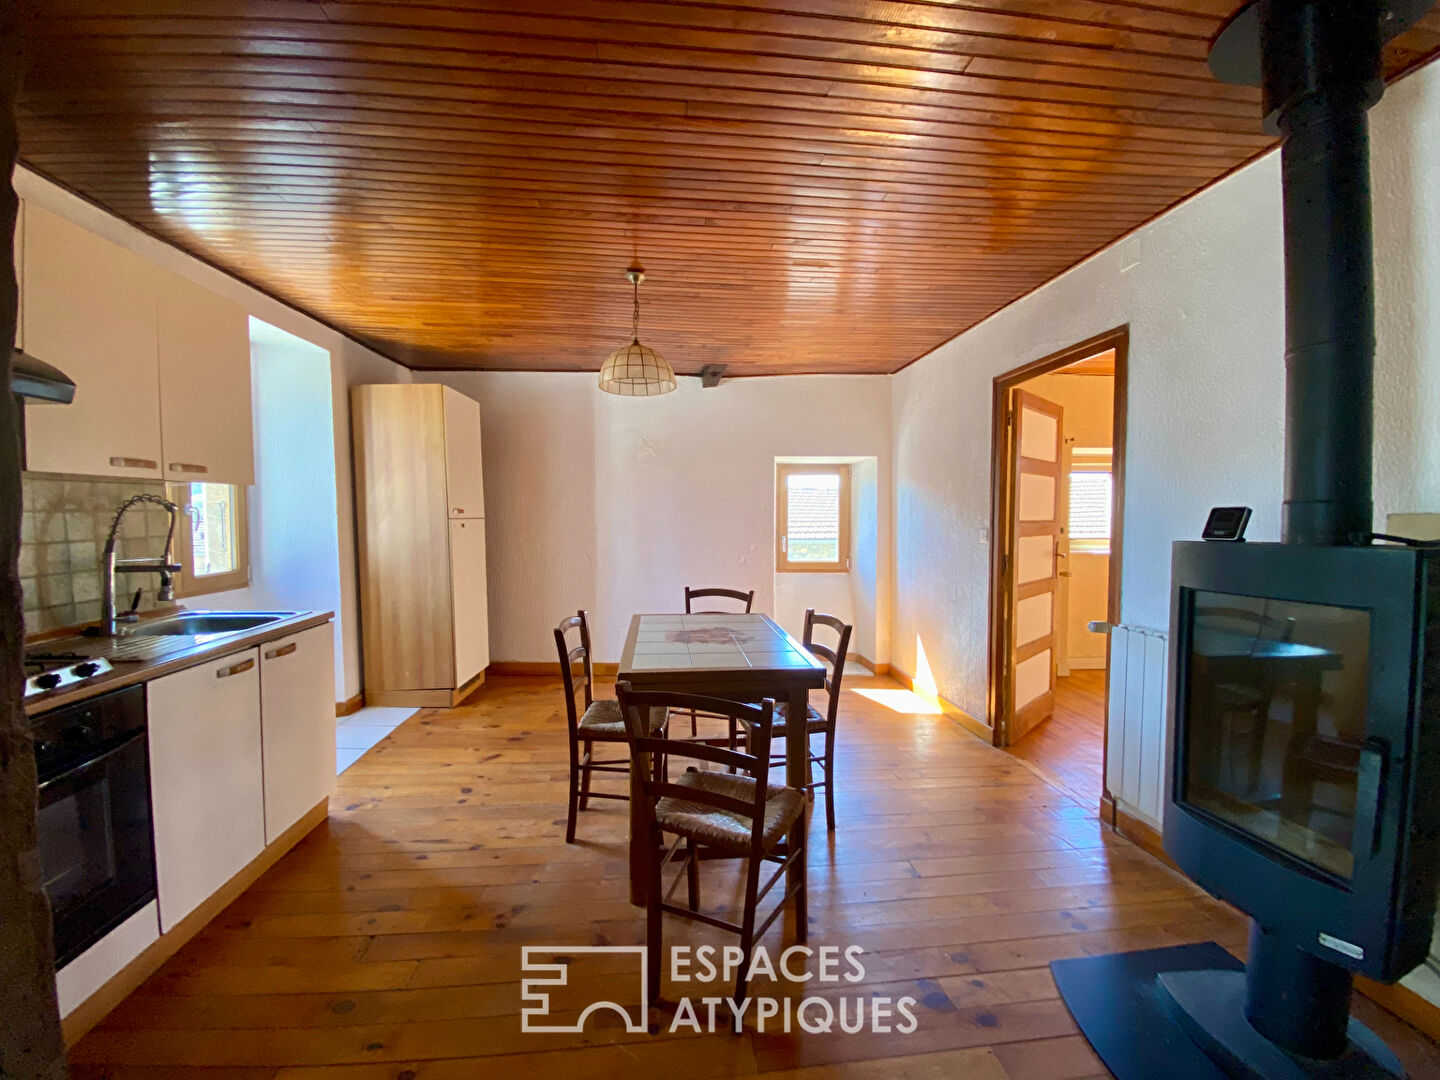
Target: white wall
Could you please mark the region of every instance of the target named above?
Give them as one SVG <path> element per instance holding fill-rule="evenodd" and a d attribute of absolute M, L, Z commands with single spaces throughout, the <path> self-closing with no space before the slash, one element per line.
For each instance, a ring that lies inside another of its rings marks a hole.
<path fill-rule="evenodd" d="M 554 661 L 553 625 L 582 606 L 590 612 L 597 659 L 618 661 L 632 613 L 682 610 L 684 585 L 722 585 L 756 590 L 756 610 L 774 611 L 774 459 L 787 456 L 876 457 L 881 546 L 876 564 L 888 567 L 890 486 L 889 378 L 880 376 L 802 376 L 736 380 L 703 390 L 694 378 L 682 378 L 677 392 L 654 398 L 621 398 L 599 392 L 590 373 L 416 373 L 416 378 L 442 381 L 480 402 L 482 411 L 492 658 L 497 661 Z M 877 598 L 880 624 L 888 620 L 888 587 Z"/>
<path fill-rule="evenodd" d="M 251 362 L 256 481 L 248 500 L 250 587 L 196 599 L 195 605 L 236 610 L 268 610 L 292 608 L 335 611 L 335 694 L 338 701 L 347 698 L 343 647 L 350 628 L 343 609 L 339 547 L 332 374 L 330 355 L 327 351 L 252 318 L 251 323 Z"/>
<path fill-rule="evenodd" d="M 896 526 L 892 661 L 913 672 L 916 636 L 922 640 L 942 694 L 975 716 L 985 715 L 986 689 L 989 479 L 991 385 L 995 375 L 1127 322 L 1131 332 L 1121 612 L 1124 623 L 1167 628 L 1170 543 L 1197 535 L 1210 505 L 1239 503 L 1254 506 L 1250 537 L 1278 540 L 1282 476 L 1284 326 L 1278 155 L 1271 153 L 916 362 L 894 379 Z M 1378 319 L 1376 461 L 1377 525 L 1388 510 L 1440 510 L 1440 198 L 1440 64 L 1433 63 L 1390 87 L 1372 117 Z"/>
<path fill-rule="evenodd" d="M 355 527 L 349 417 L 349 386 L 364 382 L 409 382 L 409 371 L 300 311 L 157 238 L 20 166 L 14 170 L 14 184 L 20 197 L 88 229 L 167 270 L 192 281 L 244 307 L 250 315 L 328 351 L 331 359 L 337 528 L 340 565 L 339 610 L 342 638 L 338 654 L 343 670 L 344 698 L 360 693 L 361 681 Z"/>
<path fill-rule="evenodd" d="M 798 572 L 774 572 L 774 603 L 770 613 L 777 623 L 797 638 L 803 635 L 805 610 L 810 609 L 839 617 L 853 626 L 849 651 L 875 663 L 880 628 L 877 616 L 879 516 L 878 493 L 879 461 L 875 457 L 827 459 L 822 463 L 851 465 L 850 505 L 851 528 L 850 545 L 850 570 L 838 573 Z M 817 464 L 817 459 L 788 457 L 778 460 L 776 464 Z M 826 644 L 832 635 L 825 634 Z"/>

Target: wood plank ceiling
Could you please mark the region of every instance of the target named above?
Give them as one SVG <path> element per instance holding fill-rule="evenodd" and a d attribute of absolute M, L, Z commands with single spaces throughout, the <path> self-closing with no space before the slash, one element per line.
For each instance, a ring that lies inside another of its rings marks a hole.
<path fill-rule="evenodd" d="M 958 0 L 942 3 L 859 0 L 479 0 L 475 3 L 253 0 L 46 0 L 34 22 L 21 122 L 23 162 L 126 218 L 262 287 L 411 367 L 590 371 L 629 337 L 630 293 L 622 271 L 636 257 L 647 267 L 641 337 L 686 374 L 714 362 L 734 374 L 894 371 L 1261 151 L 1257 92 L 1215 83 L 1204 64 L 1209 42 L 1238 0 Z M 1392 75 L 1440 48 L 1440 17 L 1433 12 L 1386 52 Z"/>

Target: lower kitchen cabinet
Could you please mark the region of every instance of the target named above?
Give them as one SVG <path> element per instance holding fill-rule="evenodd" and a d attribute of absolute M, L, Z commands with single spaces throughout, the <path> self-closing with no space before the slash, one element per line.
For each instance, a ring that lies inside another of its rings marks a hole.
<path fill-rule="evenodd" d="M 153 680 L 147 688 L 151 781 L 160 923 L 162 933 L 171 929 L 259 854 L 266 844 L 261 725 L 260 649 L 249 649 Z M 331 682 L 323 682 L 328 696 Z"/>
<path fill-rule="evenodd" d="M 263 751 L 265 842 L 270 844 L 333 790 L 336 774 L 335 710 L 333 697 L 334 631 L 329 623 L 261 645 L 260 702 Z"/>

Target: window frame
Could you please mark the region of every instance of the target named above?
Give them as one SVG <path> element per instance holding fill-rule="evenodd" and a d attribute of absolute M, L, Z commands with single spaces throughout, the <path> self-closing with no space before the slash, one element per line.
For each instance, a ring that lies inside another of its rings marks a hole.
<path fill-rule="evenodd" d="M 235 493 L 234 506 L 236 569 L 227 573 L 198 576 L 194 573 L 194 559 L 191 517 L 191 481 L 167 483 L 167 497 L 180 507 L 181 513 L 177 522 L 174 549 L 175 560 L 183 569 L 174 581 L 176 598 L 187 598 L 246 588 L 251 582 L 248 535 L 248 491 L 245 485 L 230 484 Z M 213 481 L 201 480 L 193 482 L 209 483 Z"/>
<path fill-rule="evenodd" d="M 1066 518 L 1065 531 L 1071 553 L 1099 555 L 1111 555 L 1114 539 L 1115 506 L 1113 449 L 1102 447 L 1071 447 L 1066 475 Z M 1073 478 L 1076 473 L 1105 473 L 1111 477 L 1111 488 L 1109 514 L 1107 523 L 1108 535 L 1103 538 L 1075 538 L 1072 529 L 1072 506 Z"/>
<path fill-rule="evenodd" d="M 851 567 L 851 520 L 852 510 L 850 494 L 851 466 L 847 463 L 828 463 L 806 464 L 792 462 L 777 465 L 776 478 L 776 524 L 775 553 L 777 573 L 848 573 Z M 838 560 L 831 562 L 801 561 L 791 562 L 788 555 L 788 477 L 795 474 L 807 475 L 833 474 L 839 477 L 838 534 Z"/>

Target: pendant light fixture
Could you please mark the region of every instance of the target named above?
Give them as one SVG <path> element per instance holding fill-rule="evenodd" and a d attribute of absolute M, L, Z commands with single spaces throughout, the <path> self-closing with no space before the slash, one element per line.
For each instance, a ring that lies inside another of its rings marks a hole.
<path fill-rule="evenodd" d="M 612 352 L 602 365 L 599 376 L 599 388 L 604 392 L 624 396 L 652 396 L 667 393 L 676 389 L 676 377 L 670 364 L 654 350 L 641 344 L 638 339 L 639 308 L 638 287 L 645 276 L 642 268 L 636 263 L 627 270 L 626 277 L 632 284 L 634 291 L 632 342 Z"/>

